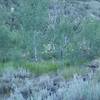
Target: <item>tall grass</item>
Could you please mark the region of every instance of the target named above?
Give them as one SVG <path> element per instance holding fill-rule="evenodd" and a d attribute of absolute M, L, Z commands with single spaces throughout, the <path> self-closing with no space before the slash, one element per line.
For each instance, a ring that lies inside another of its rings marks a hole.
<path fill-rule="evenodd" d="M 63 61 L 63 60 L 61 61 L 47 61 L 37 62 L 23 61 L 19 61 L 15 62 L 17 61 L 2 63 L 0 63 L 0 69 L 1 71 L 6 68 L 12 67 L 16 69 L 21 68 L 28 70 L 34 74 L 37 75 L 39 75 L 51 73 L 55 73 L 55 72 L 63 76 L 64 76 L 65 79 L 69 79 L 72 78 L 74 74 L 80 74 L 78 75 L 84 74 L 87 70 L 87 68 L 86 67 L 82 67 L 74 65 L 73 66 L 68 63 L 70 62 L 66 61 Z"/>

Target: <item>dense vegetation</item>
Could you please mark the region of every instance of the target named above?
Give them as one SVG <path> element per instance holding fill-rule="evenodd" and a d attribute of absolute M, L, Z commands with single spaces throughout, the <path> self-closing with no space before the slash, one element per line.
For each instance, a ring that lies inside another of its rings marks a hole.
<path fill-rule="evenodd" d="M 90 9 L 86 3 L 85 7 L 81 8 L 76 5 L 79 3 L 84 1 L 80 0 L 75 0 L 79 2 L 73 2 L 73 0 L 0 0 L 0 73 L 2 73 L 3 68 L 7 68 L 10 70 L 9 66 L 10 67 L 14 67 L 16 70 L 20 67 L 26 70 L 30 70 L 31 72 L 37 76 L 43 75 L 45 73 L 53 72 L 52 75 L 60 73 L 59 75 L 64 77 L 64 79 L 68 80 L 72 79 L 75 74 L 81 75 L 82 77 L 78 80 L 76 79 L 72 80 L 72 82 L 69 86 L 68 92 L 66 89 L 67 89 L 65 80 L 63 81 L 64 85 L 64 86 L 61 87 L 61 92 L 57 91 L 57 93 L 62 93 L 61 95 L 63 99 L 58 99 L 61 100 L 100 100 L 98 89 L 100 88 L 99 85 L 100 83 L 96 83 L 96 87 L 94 90 L 95 79 L 100 82 L 99 73 L 95 73 L 97 78 L 93 78 L 93 83 L 90 81 L 85 83 L 80 79 L 84 77 L 83 76 L 83 75 L 89 73 L 90 70 L 88 68 L 87 69 L 85 64 L 92 60 L 100 57 L 100 19 L 99 19 L 95 17 L 90 17 L 89 15 L 85 15 L 85 11 L 86 9 Z M 49 94 L 48 93 L 47 87 L 43 90 L 37 92 L 39 93 L 33 93 L 32 95 L 35 99 L 33 100 L 37 100 L 35 97 L 35 96 L 41 94 L 40 98 L 38 100 L 41 100 L 42 96 L 41 92 Z M 97 96 L 94 95 L 90 96 L 92 93 L 93 95 L 95 90 L 97 94 Z M 53 95 L 47 99 L 43 99 L 46 100 L 54 100 L 52 99 L 51 99 Z M 12 78 L 12 76 L 8 75 L 7 79 Z M 42 86 L 37 85 L 36 84 L 37 88 L 41 88 Z M 53 82 L 51 78 L 47 81 Z M 57 99 L 56 96 L 56 92 L 54 98 Z M 14 82 L 15 86 L 18 83 Z M 18 80 L 14 77 L 16 82 Z M 30 79 L 32 80 L 31 85 L 34 79 Z M 0 85 L 0 90 L 2 86 L 3 85 Z M 73 94 L 73 90 L 75 93 L 77 94 Z M 10 72 L 14 74 L 16 73 L 12 72 Z M 92 91 L 90 87 L 94 88 L 92 89 Z M 66 95 L 64 93 L 67 91 Z M 34 87 L 31 88 L 34 90 Z M 85 2 L 87 1 L 89 0 L 85 0 Z M 0 75 L 0 79 L 1 81 L 1 77 Z M 56 86 L 52 86 L 53 88 Z M 25 99 L 21 99 L 19 100 L 23 100 Z M 27 84 L 24 85 L 28 86 Z M 46 84 L 45 81 L 44 84 Z M 100 1 L 95 1 L 98 2 Z M 79 86 L 80 88 L 77 87 Z M 81 91 L 82 88 L 82 93 Z"/>
<path fill-rule="evenodd" d="M 1 0 L 0 3 L 0 61 L 7 61 L 14 60 L 25 59 L 33 61 L 49 60 L 54 59 L 59 60 L 63 59 L 68 60 L 72 63 L 74 63 L 78 61 L 83 62 L 87 60 L 92 59 L 100 55 L 99 49 L 100 37 L 99 31 L 100 23 L 94 19 L 92 19 L 88 18 L 82 21 L 81 21 L 79 25 L 74 25 L 76 24 L 67 17 L 60 16 L 62 17 L 58 19 L 61 21 L 56 21 L 53 26 L 53 24 L 51 24 L 49 17 L 49 9 L 50 1 L 41 0 L 35 1 L 37 0 L 31 0 L 27 1 L 19 0 L 15 2 L 14 0 L 10 0 L 6 1 L 7 0 Z M 76 58 L 77 55 L 77 60 Z"/>

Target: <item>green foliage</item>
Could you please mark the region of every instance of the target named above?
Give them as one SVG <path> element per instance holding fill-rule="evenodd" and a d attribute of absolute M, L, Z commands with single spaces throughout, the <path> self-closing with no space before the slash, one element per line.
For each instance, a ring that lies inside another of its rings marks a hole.
<path fill-rule="evenodd" d="M 34 73 L 34 74 L 39 75 L 46 73 L 53 72 L 58 71 L 56 70 L 60 67 L 59 66 L 57 63 L 47 62 L 43 62 L 37 63 L 39 62 L 35 63 L 31 63 L 29 62 L 27 63 L 23 63 L 21 66 L 27 69 L 28 69 Z"/>
<path fill-rule="evenodd" d="M 71 37 L 70 41 L 67 45 L 65 49 L 66 51 L 65 53 L 66 57 L 70 59 L 71 63 L 83 63 L 89 60 L 93 59 L 97 57 L 99 57 L 100 51 L 100 47 L 99 49 L 100 45 L 99 46 L 100 42 L 100 33 L 99 35 L 100 22 L 96 20 L 92 19 L 87 19 L 89 20 L 82 21 L 79 27 L 80 27 L 80 32 L 75 31 L 73 35 L 71 35 Z"/>
<path fill-rule="evenodd" d="M 0 71 L 1 71 L 5 68 L 14 67 L 15 69 L 21 67 L 31 71 L 32 73 L 36 75 L 40 75 L 45 74 L 51 72 L 59 72 L 60 70 L 60 74 L 66 79 L 70 79 L 76 74 L 80 75 L 84 75 L 84 73 L 87 73 L 88 69 L 87 69 L 83 67 L 79 67 L 79 65 L 89 61 L 90 60 L 96 58 L 100 56 L 100 21 L 95 19 L 88 18 L 78 23 L 73 22 L 71 18 L 60 16 L 55 24 L 51 24 L 50 19 L 51 21 L 49 14 L 50 14 L 50 6 L 52 0 L 0 0 Z M 65 100 L 100 100 L 100 95 L 99 91 L 100 89 L 99 84 L 93 85 L 95 84 L 82 82 L 77 80 L 73 83 L 70 86 L 67 91 L 64 96 Z M 98 71 L 95 76 L 93 81 L 100 81 L 100 76 Z M 56 14 L 51 16 L 55 17 L 57 17 Z M 55 10 L 57 9 L 52 8 L 51 4 L 51 9 Z"/>
<path fill-rule="evenodd" d="M 81 68 L 78 66 L 68 66 L 70 67 L 65 67 L 62 71 L 62 77 L 63 75 L 65 79 L 68 80 L 74 77 L 74 75 L 86 75 L 84 74 L 88 72 L 88 69 L 83 67 Z"/>
<path fill-rule="evenodd" d="M 7 68 L 11 67 L 15 68 L 15 69 L 20 67 L 28 70 L 32 72 L 33 74 L 38 75 L 39 75 L 52 72 L 56 72 L 58 70 L 60 66 L 58 62 L 52 62 L 50 61 L 46 62 L 48 61 L 44 62 L 46 61 L 40 62 L 35 62 L 37 63 L 33 62 L 23 61 L 16 62 L 12 61 L 14 62 L 0 63 L 0 67 L 2 71 L 4 69 L 2 68 Z"/>
<path fill-rule="evenodd" d="M 65 61 L 49 61 L 35 62 L 24 61 L 26 60 L 22 61 L 16 61 L 18 62 L 13 61 L 5 63 L 0 63 L 0 71 L 1 71 L 6 68 L 6 69 L 11 67 L 12 68 L 16 69 L 20 68 L 24 68 L 24 69 L 28 70 L 33 73 L 33 74 L 39 76 L 37 75 L 41 75 L 49 73 L 57 73 L 62 76 L 67 80 L 71 79 L 73 78 L 75 74 L 82 75 L 86 75 L 84 74 L 88 73 L 89 70 L 85 67 L 75 66 L 69 65 L 69 62 Z"/>
<path fill-rule="evenodd" d="M 96 57 L 100 55 L 100 36 L 99 32 L 100 22 L 96 20 L 92 19 L 87 19 L 82 21 L 78 24 L 73 22 L 70 18 L 62 16 L 58 18 L 60 21 L 54 25 L 50 25 L 49 12 L 50 1 L 42 0 L 28 0 L 30 1 L 19 0 L 15 2 L 12 1 L 14 0 L 10 0 L 8 1 L 1 1 L 0 18 L 0 58 L 3 62 L 4 58 L 6 61 L 9 60 L 27 59 L 28 60 L 34 61 L 49 60 L 54 59 L 59 60 L 68 59 L 71 64 L 83 63 Z"/>
<path fill-rule="evenodd" d="M 7 59 L 7 56 L 8 52 L 12 46 L 12 44 L 11 40 L 9 36 L 9 31 L 5 26 L 1 26 L 0 29 L 0 60 L 2 60 L 2 61 Z"/>
<path fill-rule="evenodd" d="M 88 50 L 91 54 L 91 56 L 97 56 L 98 55 L 99 56 L 100 47 L 99 49 L 100 45 L 100 33 L 99 35 L 100 29 L 100 22 L 97 20 L 89 20 L 91 21 L 87 21 L 83 22 L 83 26 L 85 26 L 80 34 L 83 38 L 85 38 L 88 44 L 87 50 L 88 49 L 90 50 Z"/>

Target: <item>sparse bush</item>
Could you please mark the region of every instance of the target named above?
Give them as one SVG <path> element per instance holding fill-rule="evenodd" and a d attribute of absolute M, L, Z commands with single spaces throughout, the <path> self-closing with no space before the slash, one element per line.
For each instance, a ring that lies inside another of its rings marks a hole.
<path fill-rule="evenodd" d="M 66 99 L 69 100 L 99 100 L 100 99 L 100 95 L 99 91 L 100 87 L 99 85 L 100 85 L 99 83 L 95 83 L 95 84 L 91 81 L 87 81 L 85 82 L 81 80 L 75 80 L 70 84 L 68 89 L 66 89 L 66 93 L 63 95 L 65 95 L 64 98 L 66 98 L 63 100 L 67 100 Z"/>
<path fill-rule="evenodd" d="M 3 96 L 6 100 L 11 100 L 15 99 L 22 100 L 28 99 L 27 100 L 61 100 L 100 100 L 100 91 L 99 93 L 100 87 L 100 83 L 98 83 L 92 80 L 89 80 L 83 81 L 82 77 L 76 77 L 72 78 L 72 80 L 67 81 L 62 78 L 64 77 L 53 75 L 45 75 L 37 77 L 35 77 L 28 71 L 24 69 L 16 69 L 18 70 L 10 69 L 8 72 L 7 68 L 2 74 L 2 76 L 0 76 L 1 80 L 0 85 L 0 94 L 1 100 Z M 6 98 L 6 95 L 10 95 L 8 96 Z M 3 91 L 7 91 L 8 92 L 3 92 Z M 9 90 L 9 91 L 6 90 L 10 89 Z M 7 84 L 6 82 L 7 80 Z"/>

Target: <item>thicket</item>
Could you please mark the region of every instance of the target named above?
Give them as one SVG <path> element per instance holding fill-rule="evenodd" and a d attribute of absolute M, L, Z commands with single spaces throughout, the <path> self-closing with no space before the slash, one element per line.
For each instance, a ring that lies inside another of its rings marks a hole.
<path fill-rule="evenodd" d="M 57 60 L 63 60 L 61 59 L 67 60 L 72 63 L 76 63 L 78 62 L 82 63 L 86 61 L 94 58 L 98 56 L 100 56 L 100 32 L 99 34 L 100 28 L 100 22 L 96 20 L 88 18 L 87 19 L 82 21 L 79 25 L 77 25 L 68 18 L 61 17 L 59 23 L 54 24 L 54 29 L 51 25 L 50 27 L 49 14 L 49 7 L 50 1 L 42 0 L 30 0 L 26 1 L 22 0 L 17 0 L 16 2 L 13 0 L 1 0 L 0 3 L 0 61 L 5 62 L 5 61 L 16 60 L 25 59 L 33 61 L 50 60 L 54 59 Z"/>

